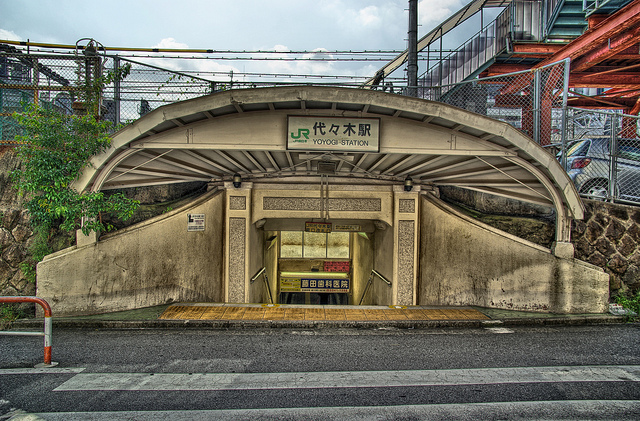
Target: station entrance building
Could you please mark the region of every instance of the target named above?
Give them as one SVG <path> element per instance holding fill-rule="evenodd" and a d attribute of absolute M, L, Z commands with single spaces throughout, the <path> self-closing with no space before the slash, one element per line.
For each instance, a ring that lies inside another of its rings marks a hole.
<path fill-rule="evenodd" d="M 555 158 L 512 126 L 444 104 L 371 90 L 321 87 L 287 87 L 226 91 L 158 108 L 114 135 L 111 148 L 93 160 L 76 184 L 76 189 L 97 191 L 196 181 L 208 182 L 209 191 L 186 206 L 100 238 L 79 235 L 77 245 L 46 257 L 38 266 L 38 295 L 50 301 L 57 314 L 81 314 L 129 309 L 176 301 L 191 302 L 404 305 L 468 305 L 565 313 L 604 311 L 608 302 L 608 276 L 602 270 L 573 258 L 570 229 L 572 219 L 583 219 L 583 206 L 570 180 Z M 438 186 L 457 186 L 546 206 L 555 210 L 556 228 L 554 247 L 547 249 L 476 222 L 460 214 L 438 198 Z"/>

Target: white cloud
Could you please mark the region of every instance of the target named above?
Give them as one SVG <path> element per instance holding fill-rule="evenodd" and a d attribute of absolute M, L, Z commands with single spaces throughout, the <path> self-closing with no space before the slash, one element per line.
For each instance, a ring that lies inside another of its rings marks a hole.
<path fill-rule="evenodd" d="M 378 8 L 375 6 L 369 6 L 361 9 L 357 12 L 357 16 L 356 23 L 360 26 L 373 26 L 375 27 L 380 25 L 381 21 Z"/>
<path fill-rule="evenodd" d="M 0 29 L 0 39 L 5 40 L 17 41 L 21 41 L 23 39 L 22 38 L 13 32 L 8 30 Z"/>
<path fill-rule="evenodd" d="M 423 26 L 422 30 L 430 30 L 437 25 L 441 23 L 453 14 L 461 9 L 467 2 L 462 0 L 421 0 L 419 3 L 419 11 L 418 15 L 419 23 Z"/>

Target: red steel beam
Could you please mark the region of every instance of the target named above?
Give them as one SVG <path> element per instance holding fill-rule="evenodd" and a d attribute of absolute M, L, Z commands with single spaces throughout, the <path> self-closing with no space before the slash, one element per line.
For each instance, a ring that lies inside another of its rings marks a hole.
<path fill-rule="evenodd" d="M 594 45 L 598 45 L 604 42 L 609 38 L 614 37 L 633 28 L 637 27 L 640 23 L 640 0 L 634 0 L 634 1 L 591 29 L 589 29 L 582 35 L 561 49 L 549 58 L 534 66 L 536 68 L 568 58 L 575 59 L 590 52 Z"/>
<path fill-rule="evenodd" d="M 570 87 L 612 88 L 637 89 L 640 84 L 640 73 L 634 72 L 628 72 L 601 74 L 585 73 L 572 73 L 570 75 L 570 79 L 569 83 Z"/>
<path fill-rule="evenodd" d="M 557 53 L 564 45 L 558 44 L 546 44 L 537 43 L 533 44 L 514 44 L 512 47 L 512 57 L 533 58 L 544 58 L 548 57 L 553 54 Z"/>
<path fill-rule="evenodd" d="M 612 37 L 597 45 L 592 46 L 592 50 L 576 59 L 571 64 L 571 72 L 582 72 L 610 58 L 632 46 L 638 43 L 638 37 L 640 34 L 640 25 L 632 30 Z M 640 58 L 640 55 L 636 57 Z"/>

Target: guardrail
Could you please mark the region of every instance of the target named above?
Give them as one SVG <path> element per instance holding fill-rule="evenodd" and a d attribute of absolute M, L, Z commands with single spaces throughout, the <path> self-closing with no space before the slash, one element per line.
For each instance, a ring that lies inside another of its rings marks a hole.
<path fill-rule="evenodd" d="M 44 336 L 44 366 L 52 366 L 51 358 L 52 352 L 52 313 L 50 305 L 43 299 L 33 296 L 5 296 L 0 298 L 0 303 L 17 303 L 32 302 L 40 305 L 44 311 L 44 332 L 24 331 L 0 331 L 0 335 L 36 336 Z"/>
<path fill-rule="evenodd" d="M 268 280 L 268 277 L 266 273 L 266 267 L 262 267 L 251 279 L 251 283 L 254 283 L 262 274 L 263 276 L 263 280 L 268 292 L 270 303 L 272 304 L 274 303 L 273 299 L 272 294 Z"/>

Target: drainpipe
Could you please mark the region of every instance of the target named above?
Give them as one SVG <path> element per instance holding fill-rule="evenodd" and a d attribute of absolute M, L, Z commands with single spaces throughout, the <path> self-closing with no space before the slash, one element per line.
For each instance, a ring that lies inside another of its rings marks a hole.
<path fill-rule="evenodd" d="M 417 37 L 418 27 L 418 0 L 409 0 L 409 19 L 408 42 L 408 65 L 407 69 L 408 83 L 408 90 L 407 92 L 408 96 L 417 97 L 417 87 L 418 83 L 417 79 L 418 71 L 418 58 L 417 47 L 418 41 Z"/>

